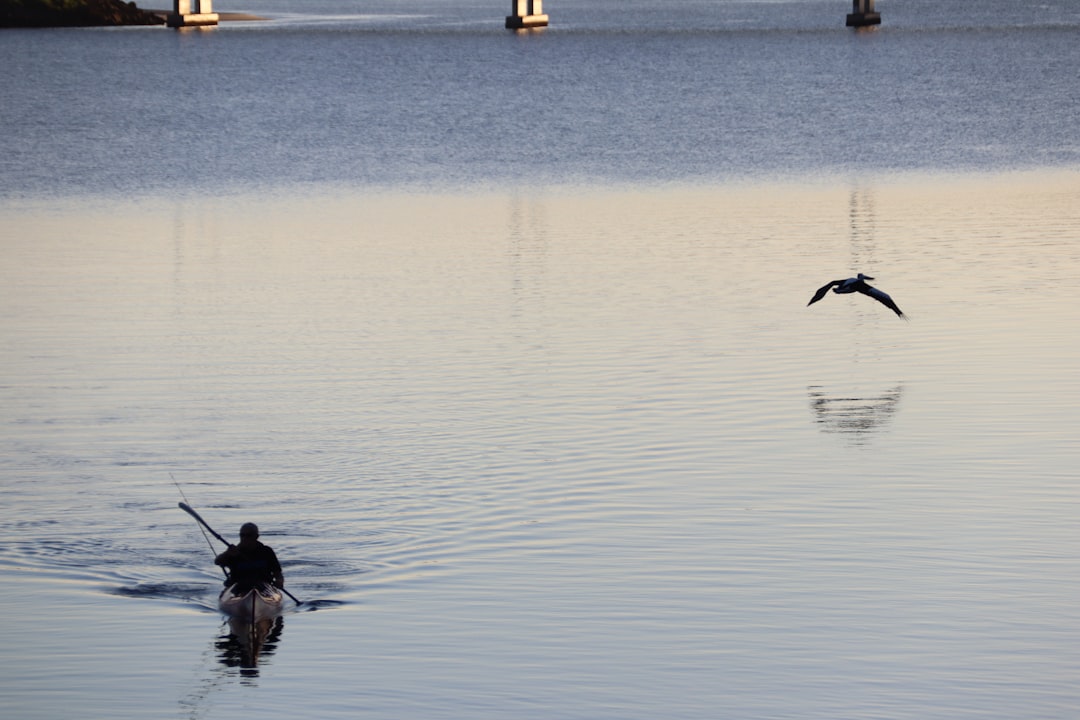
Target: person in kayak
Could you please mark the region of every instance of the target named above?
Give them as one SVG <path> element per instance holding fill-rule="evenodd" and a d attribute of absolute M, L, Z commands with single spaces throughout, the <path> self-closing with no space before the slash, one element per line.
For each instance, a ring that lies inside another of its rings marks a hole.
<path fill-rule="evenodd" d="M 267 583 L 280 588 L 284 588 L 284 579 L 281 566 L 273 549 L 258 540 L 259 534 L 258 526 L 249 522 L 242 525 L 239 532 L 240 542 L 236 545 L 230 544 L 226 550 L 215 558 L 215 564 L 227 569 L 228 575 L 225 581 L 225 586 L 237 584 L 236 593 L 241 595 L 260 583 Z"/>

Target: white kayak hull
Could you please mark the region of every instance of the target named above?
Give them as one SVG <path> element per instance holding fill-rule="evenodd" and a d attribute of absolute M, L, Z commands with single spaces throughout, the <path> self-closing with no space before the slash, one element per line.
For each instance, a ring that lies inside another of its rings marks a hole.
<path fill-rule="evenodd" d="M 283 594 L 279 589 L 269 585 L 263 584 L 245 594 L 236 594 L 235 585 L 225 588 L 219 597 L 219 608 L 221 612 L 233 619 L 252 622 L 274 618 L 281 614 L 283 605 Z"/>

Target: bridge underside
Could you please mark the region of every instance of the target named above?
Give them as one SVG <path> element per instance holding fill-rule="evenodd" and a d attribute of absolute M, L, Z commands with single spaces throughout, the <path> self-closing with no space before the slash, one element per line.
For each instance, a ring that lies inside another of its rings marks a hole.
<path fill-rule="evenodd" d="M 875 12 L 873 13 L 851 13 L 847 15 L 846 24 L 847 27 L 861 27 L 873 25 L 877 25 L 881 23 L 881 18 L 880 13 Z"/>

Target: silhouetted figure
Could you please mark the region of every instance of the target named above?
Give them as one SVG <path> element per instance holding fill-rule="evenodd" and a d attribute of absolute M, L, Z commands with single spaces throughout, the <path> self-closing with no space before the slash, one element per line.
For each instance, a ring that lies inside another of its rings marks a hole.
<path fill-rule="evenodd" d="M 229 545 L 228 549 L 215 558 L 215 563 L 226 568 L 229 574 L 225 581 L 226 586 L 235 584 L 234 594 L 242 595 L 261 583 L 267 583 L 280 588 L 284 588 L 284 580 L 281 566 L 275 553 L 270 547 L 258 541 L 259 531 L 255 524 L 250 522 L 242 525 L 239 532 L 240 542 L 236 545 Z"/>

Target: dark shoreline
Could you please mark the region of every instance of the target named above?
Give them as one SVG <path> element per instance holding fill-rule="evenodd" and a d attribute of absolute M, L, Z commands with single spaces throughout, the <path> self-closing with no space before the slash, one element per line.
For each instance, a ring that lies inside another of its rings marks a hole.
<path fill-rule="evenodd" d="M 42 28 L 140 26 L 164 25 L 171 10 L 143 10 L 134 3 L 120 0 L 0 0 L 0 28 Z M 254 21 L 268 19 L 242 12 L 218 12 L 220 21 Z"/>

